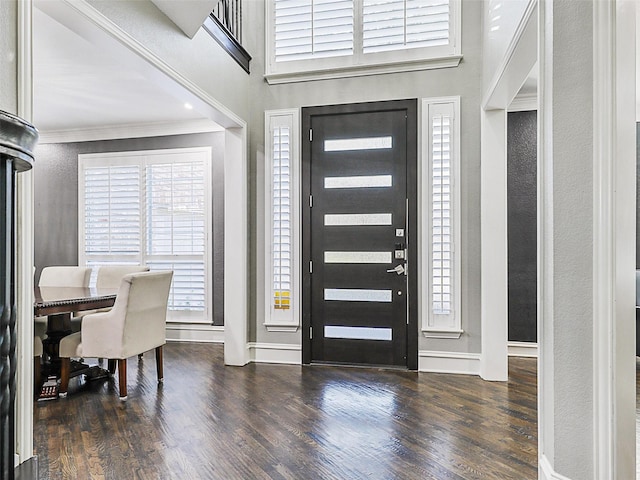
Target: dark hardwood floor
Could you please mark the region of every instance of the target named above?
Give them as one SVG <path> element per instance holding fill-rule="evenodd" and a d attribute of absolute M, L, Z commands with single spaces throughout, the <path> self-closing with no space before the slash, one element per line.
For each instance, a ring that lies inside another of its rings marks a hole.
<path fill-rule="evenodd" d="M 501 479 L 533 479 L 537 478 L 536 359 L 510 359 L 509 383 L 486 382 L 474 376 L 416 373 L 375 369 L 251 364 L 245 367 L 223 367 L 223 347 L 217 344 L 172 344 L 165 346 L 165 384 L 157 388 L 154 355 L 149 352 L 139 364 L 136 357 L 129 360 L 128 402 L 119 402 L 114 379 L 84 383 L 72 378 L 67 399 L 36 403 L 34 432 L 40 479 L 299 479 Z"/>

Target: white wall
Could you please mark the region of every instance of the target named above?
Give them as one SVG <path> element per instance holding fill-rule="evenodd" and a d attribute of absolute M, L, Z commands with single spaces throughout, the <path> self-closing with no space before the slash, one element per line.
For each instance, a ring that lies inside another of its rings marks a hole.
<path fill-rule="evenodd" d="M 89 0 L 91 5 L 150 50 L 182 75 L 206 92 L 212 97 L 222 102 L 227 109 L 244 119 L 248 118 L 249 106 L 247 94 L 249 77 L 242 69 L 218 44 L 207 32 L 201 29 L 191 39 L 149 0 L 123 1 L 99 0 Z"/>
<path fill-rule="evenodd" d="M 484 8 L 483 13 L 484 24 L 483 39 L 483 91 L 486 91 L 490 83 L 494 80 L 494 76 L 503 60 L 511 42 L 524 14 L 532 0 L 484 0 L 483 4 Z"/>

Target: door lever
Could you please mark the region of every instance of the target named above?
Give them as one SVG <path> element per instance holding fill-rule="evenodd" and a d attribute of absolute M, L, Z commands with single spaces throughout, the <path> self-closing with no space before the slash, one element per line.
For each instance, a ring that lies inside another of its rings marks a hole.
<path fill-rule="evenodd" d="M 389 269 L 385 271 L 388 273 L 396 273 L 397 275 L 401 275 L 405 273 L 405 269 L 404 265 L 400 264 L 398 265 L 392 269 Z"/>

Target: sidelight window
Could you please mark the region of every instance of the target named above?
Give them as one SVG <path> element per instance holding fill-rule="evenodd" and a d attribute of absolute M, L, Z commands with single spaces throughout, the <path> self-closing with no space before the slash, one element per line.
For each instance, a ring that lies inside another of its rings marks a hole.
<path fill-rule="evenodd" d="M 460 162 L 459 147 L 459 98 L 423 99 L 423 133 L 424 143 L 422 159 L 422 225 L 422 284 L 426 290 L 422 298 L 423 331 L 427 337 L 457 338 L 461 335 L 460 298 L 460 215 L 459 166 Z"/>
<path fill-rule="evenodd" d="M 265 266 L 265 327 L 271 331 L 295 331 L 299 325 L 299 274 L 298 269 L 300 216 L 298 179 L 299 173 L 299 157 L 298 146 L 299 115 L 297 110 L 279 110 L 265 112 L 265 194 L 265 237 L 269 246 L 266 253 Z"/>

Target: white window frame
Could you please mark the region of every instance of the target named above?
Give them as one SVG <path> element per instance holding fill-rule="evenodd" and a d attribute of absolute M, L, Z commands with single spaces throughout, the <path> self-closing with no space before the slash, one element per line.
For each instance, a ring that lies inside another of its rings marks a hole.
<path fill-rule="evenodd" d="M 204 267 L 204 311 L 168 310 L 167 323 L 213 324 L 212 303 L 213 295 L 212 288 L 211 259 L 213 250 L 212 241 L 212 194 L 211 171 L 211 147 L 189 147 L 185 148 L 99 153 L 78 155 L 78 265 L 86 265 L 88 261 L 103 262 L 113 262 L 114 255 L 94 256 L 87 258 L 85 250 L 85 219 L 84 215 L 85 203 L 83 186 L 84 182 L 84 169 L 88 166 L 95 166 L 98 162 L 102 166 L 139 164 L 144 170 L 146 159 L 154 156 L 172 154 L 199 154 L 203 156 L 205 176 L 204 182 L 205 188 L 204 219 L 205 249 L 203 257 Z M 143 200 L 144 190 L 142 187 L 140 192 L 141 204 L 140 237 L 142 244 L 144 244 L 144 231 L 146 223 L 146 209 Z M 123 263 L 144 264 L 142 253 L 138 255 L 123 255 L 117 258 Z M 141 245 L 141 252 L 145 247 Z"/>
<path fill-rule="evenodd" d="M 457 339 L 462 335 L 461 308 L 461 279 L 460 184 L 460 96 L 453 97 L 423 98 L 421 105 L 421 119 L 422 143 L 420 167 L 421 194 L 420 207 L 420 244 L 421 248 L 419 296 L 419 307 L 423 336 L 430 338 L 442 338 Z M 450 142 L 451 179 L 452 243 L 452 263 L 453 312 L 448 315 L 434 314 L 432 307 L 432 226 L 432 181 L 431 174 L 433 155 L 431 127 L 433 114 L 447 108 L 453 115 L 451 126 L 453 130 Z"/>
<path fill-rule="evenodd" d="M 461 49 L 461 0 L 450 0 L 450 35 L 451 41 L 450 45 L 418 48 L 412 48 L 365 54 L 362 51 L 362 0 L 354 0 L 354 55 L 281 62 L 275 62 L 275 8 L 274 0 L 265 0 L 265 78 L 269 84 L 275 84 L 322 79 L 330 79 L 378 74 L 452 67 L 458 66 L 462 58 Z"/>
<path fill-rule="evenodd" d="M 279 110 L 265 111 L 265 160 L 264 164 L 265 194 L 264 204 L 265 208 L 265 261 L 264 265 L 265 277 L 264 285 L 265 311 L 265 318 L 264 325 L 267 330 L 273 332 L 294 332 L 299 329 L 301 320 L 300 261 L 301 210 L 300 203 L 300 114 L 298 109 L 283 109 Z M 291 243 L 291 286 L 290 309 L 274 309 L 273 266 L 272 256 L 273 252 L 273 184 L 272 180 L 273 160 L 273 128 L 287 125 L 290 129 L 290 173 Z"/>

